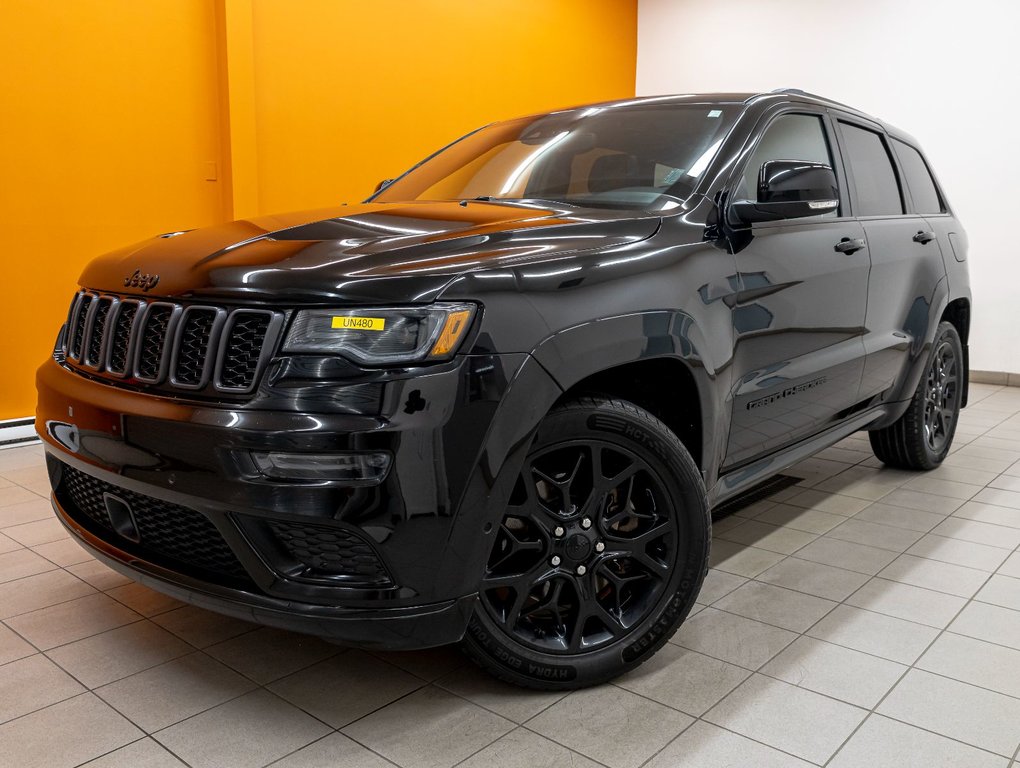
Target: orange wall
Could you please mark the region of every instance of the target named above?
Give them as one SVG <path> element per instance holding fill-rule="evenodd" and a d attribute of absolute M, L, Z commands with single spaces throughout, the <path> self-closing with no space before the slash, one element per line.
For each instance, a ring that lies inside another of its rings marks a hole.
<path fill-rule="evenodd" d="M 216 111 L 217 95 L 214 18 L 211 3 L 201 0 L 60 0 L 3 0 L 0 4 L 0 235 L 3 283 L 0 320 L 0 419 L 30 416 L 34 411 L 34 370 L 48 353 L 67 310 L 82 266 L 91 256 L 170 229 L 200 226 L 222 220 L 224 213 L 219 182 L 206 181 L 207 163 L 219 162 L 219 130 L 208 117 Z"/>
<path fill-rule="evenodd" d="M 259 207 L 263 212 L 320 206 L 366 198 L 381 179 L 396 175 L 462 134 L 491 121 L 586 102 L 634 96 L 636 59 L 636 0 L 397 0 L 365 2 L 350 0 L 253 0 L 254 68 Z"/>
<path fill-rule="evenodd" d="M 34 408 L 33 370 L 49 351 L 83 265 L 96 254 L 163 231 L 200 226 L 233 217 L 319 206 L 366 197 L 381 178 L 393 176 L 459 135 L 491 120 L 578 103 L 634 95 L 637 0 L 154 0 L 3 0 L 0 4 L 0 212 L 4 293 L 0 308 L 0 419 L 29 416 Z"/>

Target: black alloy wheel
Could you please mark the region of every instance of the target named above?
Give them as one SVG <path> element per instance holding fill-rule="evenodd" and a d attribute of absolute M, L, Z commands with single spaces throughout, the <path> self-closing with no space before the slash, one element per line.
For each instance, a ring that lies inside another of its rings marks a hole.
<path fill-rule="evenodd" d="M 926 367 L 907 409 L 897 421 L 886 427 L 868 432 L 874 454 L 887 465 L 904 469 L 927 470 L 937 467 L 950 451 L 962 405 L 963 385 L 967 375 L 961 340 L 955 327 L 950 322 L 942 322 L 937 328 Z"/>
<path fill-rule="evenodd" d="M 587 399 L 561 406 L 547 417 L 520 472 L 495 538 L 479 591 L 479 605 L 466 642 L 469 653 L 491 672 L 520 684 L 544 688 L 575 688 L 606 680 L 641 662 L 669 637 L 689 611 L 707 567 L 708 520 L 703 487 L 696 467 L 681 443 L 661 422 L 632 404 L 616 400 Z"/>
<path fill-rule="evenodd" d="M 925 438 L 931 451 L 936 454 L 941 452 L 953 435 L 959 408 L 959 399 L 957 391 L 959 384 L 959 366 L 954 347 L 948 339 L 943 339 L 935 350 L 926 376 L 925 395 L 924 428 Z"/>

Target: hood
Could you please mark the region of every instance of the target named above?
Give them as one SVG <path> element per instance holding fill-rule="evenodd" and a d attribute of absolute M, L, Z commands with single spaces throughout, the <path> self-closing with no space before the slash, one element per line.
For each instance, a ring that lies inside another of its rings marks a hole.
<path fill-rule="evenodd" d="M 217 226 L 160 236 L 93 260 L 84 270 L 79 283 L 90 289 L 150 296 L 305 303 L 426 302 L 434 300 L 453 279 L 468 272 L 540 261 L 566 253 L 624 245 L 650 237 L 660 224 L 657 215 L 633 211 L 582 210 L 518 203 L 472 201 L 466 203 L 442 202 L 367 204 L 241 220 Z"/>

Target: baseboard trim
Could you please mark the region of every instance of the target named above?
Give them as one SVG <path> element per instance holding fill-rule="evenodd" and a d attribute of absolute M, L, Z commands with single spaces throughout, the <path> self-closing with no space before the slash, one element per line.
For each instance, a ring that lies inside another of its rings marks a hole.
<path fill-rule="evenodd" d="M 972 383 L 976 383 L 1006 386 L 1020 387 L 1020 373 L 1013 373 L 997 371 L 981 371 L 971 370 L 969 378 Z"/>
<path fill-rule="evenodd" d="M 0 420 L 0 449 L 23 446 L 38 442 L 39 439 L 35 432 L 34 421 L 31 417 L 19 419 Z"/>

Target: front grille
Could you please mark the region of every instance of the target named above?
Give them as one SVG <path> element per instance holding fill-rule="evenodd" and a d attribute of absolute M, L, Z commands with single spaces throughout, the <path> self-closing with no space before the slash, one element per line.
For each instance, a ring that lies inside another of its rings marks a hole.
<path fill-rule="evenodd" d="M 251 393 L 272 351 L 283 322 L 283 315 L 266 310 L 237 309 L 163 301 L 151 302 L 83 291 L 76 295 L 69 317 L 69 329 L 63 351 L 67 364 L 90 373 L 121 380 L 128 386 L 134 384 L 173 389 L 202 390 L 239 394 Z"/>
<path fill-rule="evenodd" d="M 247 578 L 246 572 L 215 526 L 202 514 L 194 510 L 121 488 L 64 464 L 57 495 L 66 511 L 76 517 L 84 516 L 104 529 L 104 538 L 126 551 L 154 561 L 166 560 L 177 566 L 235 578 Z M 111 494 L 128 504 L 139 537 L 137 543 L 118 534 L 107 508 L 105 494 Z"/>
<path fill-rule="evenodd" d="M 352 583 L 367 585 L 383 585 L 391 583 L 386 569 L 372 546 L 354 532 L 340 528 L 277 520 L 268 522 L 268 526 L 278 541 L 292 558 L 306 568 L 305 576 L 313 578 L 317 576 L 340 577 Z"/>

